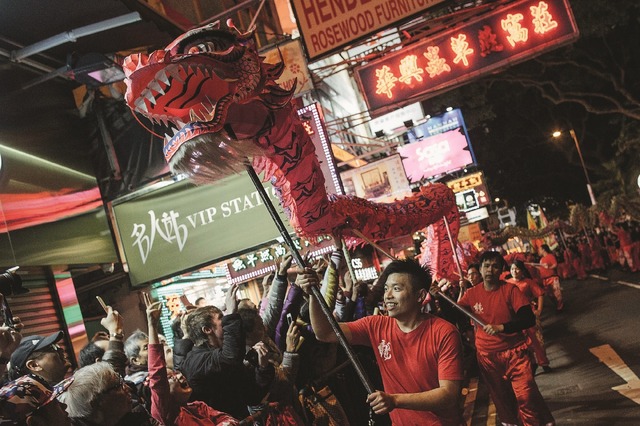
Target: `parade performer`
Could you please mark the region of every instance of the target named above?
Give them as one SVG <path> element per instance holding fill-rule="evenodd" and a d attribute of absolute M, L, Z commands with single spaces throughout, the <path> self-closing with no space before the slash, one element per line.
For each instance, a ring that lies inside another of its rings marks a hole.
<path fill-rule="evenodd" d="M 551 250 L 547 244 L 543 244 L 540 248 L 540 255 L 541 255 L 539 270 L 546 291 L 549 296 L 556 300 L 556 312 L 560 312 L 564 309 L 563 297 L 559 279 L 557 272 L 557 261 Z"/>
<path fill-rule="evenodd" d="M 427 296 L 431 280 L 431 275 L 416 262 L 411 260 L 394 260 L 385 268 L 378 281 L 384 287 L 384 304 L 388 314 L 368 316 L 353 322 L 339 323 L 340 327 L 351 344 L 373 347 L 384 385 L 384 391 L 377 391 L 369 395 L 367 401 L 377 414 L 389 414 L 394 425 L 460 425 L 462 421 L 457 405 L 463 379 L 462 350 L 460 337 L 455 327 L 441 318 L 421 312 L 422 302 Z M 313 330 L 319 341 L 336 342 L 335 337 L 316 300 L 310 297 L 310 316 Z M 298 275 L 297 283 L 309 294 L 311 287 L 318 285 L 318 277 L 310 268 Z"/>
<path fill-rule="evenodd" d="M 516 287 L 500 280 L 500 275 L 504 267 L 504 260 L 498 252 L 487 251 L 481 255 L 480 261 L 483 284 L 468 289 L 458 303 L 472 312 L 486 324 L 483 328 L 477 327 L 476 334 L 476 354 L 481 375 L 487 384 L 499 418 L 503 424 L 543 425 L 554 425 L 554 420 L 535 382 L 525 336 L 522 332 L 535 324 L 535 318 L 528 299 Z M 442 281 L 441 286 L 447 286 L 448 282 Z"/>
<path fill-rule="evenodd" d="M 544 299 L 544 291 L 532 278 L 523 261 L 517 260 L 510 265 L 511 278 L 506 281 L 513 284 L 525 295 L 530 302 L 536 319 L 535 326 L 526 329 L 526 333 L 529 339 L 529 344 L 535 358 L 535 363 L 532 367 L 534 375 L 538 365 L 542 367 L 545 372 L 552 372 L 545 348 L 540 317 L 543 309 Z"/>

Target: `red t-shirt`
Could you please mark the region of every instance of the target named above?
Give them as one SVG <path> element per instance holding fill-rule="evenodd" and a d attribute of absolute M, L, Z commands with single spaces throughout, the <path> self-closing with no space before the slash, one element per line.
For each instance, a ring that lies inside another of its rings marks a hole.
<path fill-rule="evenodd" d="M 414 330 L 408 333 L 403 332 L 398 326 L 395 319 L 385 316 L 368 316 L 353 322 L 345 323 L 351 332 L 353 344 L 373 347 L 381 374 L 385 392 L 393 394 L 402 393 L 416 393 L 428 391 L 439 387 L 439 380 L 463 380 L 462 351 L 461 339 L 457 330 L 452 324 L 440 318 L 426 314 L 426 319 Z M 394 426 L 411 425 L 459 425 L 462 419 L 456 408 L 437 411 L 419 411 L 403 409 L 394 409 L 389 413 Z"/>
<path fill-rule="evenodd" d="M 546 255 L 541 258 L 539 263 L 543 265 L 550 266 L 549 268 L 543 266 L 538 269 L 540 274 L 543 279 L 555 276 L 557 276 L 557 261 L 554 255 L 550 253 Z"/>
<path fill-rule="evenodd" d="M 616 228 L 615 232 L 617 236 L 621 247 L 625 248 L 626 247 L 630 247 L 633 243 L 630 233 L 625 230 L 626 229 L 620 228 Z"/>
<path fill-rule="evenodd" d="M 514 280 L 516 279 L 510 278 L 507 282 L 515 285 L 525 296 L 529 301 L 533 302 L 537 302 L 537 298 L 544 295 L 544 290 L 533 280 L 528 278 L 524 278 L 519 281 Z"/>
<path fill-rule="evenodd" d="M 488 291 L 481 285 L 473 287 L 466 291 L 459 303 L 463 307 L 467 308 L 486 324 L 498 325 L 506 323 L 514 319 L 515 314 L 521 307 L 529 305 L 529 301 L 516 286 L 502 282 L 496 290 Z M 491 336 L 479 327 L 476 327 L 476 346 L 478 350 L 485 352 L 497 352 L 516 347 L 525 342 L 525 338 L 522 332 L 510 333 L 501 333 Z"/>

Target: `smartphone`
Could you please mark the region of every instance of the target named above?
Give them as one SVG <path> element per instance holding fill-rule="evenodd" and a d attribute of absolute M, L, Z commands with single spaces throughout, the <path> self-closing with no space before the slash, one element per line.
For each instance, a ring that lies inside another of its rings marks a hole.
<path fill-rule="evenodd" d="M 96 298 L 105 312 L 106 313 L 108 314 L 108 309 L 106 304 L 100 296 L 96 296 Z"/>
<path fill-rule="evenodd" d="M 246 354 L 244 359 L 251 365 L 255 367 L 258 366 L 258 355 L 257 351 L 253 348 L 251 348 Z"/>

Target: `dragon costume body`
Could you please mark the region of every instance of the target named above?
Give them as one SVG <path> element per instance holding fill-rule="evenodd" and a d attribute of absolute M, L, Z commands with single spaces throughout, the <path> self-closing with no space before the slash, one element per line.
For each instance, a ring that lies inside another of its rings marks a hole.
<path fill-rule="evenodd" d="M 285 91 L 275 81 L 284 69 L 284 63 L 268 64 L 258 55 L 252 33 L 242 33 L 230 24 L 228 29 L 223 29 L 216 23 L 188 31 L 162 50 L 157 50 L 149 54 L 134 54 L 125 58 L 123 65 L 127 83 L 126 102 L 131 109 L 153 121 L 173 128 L 172 135 L 165 135 L 164 155 L 174 173 L 186 174 L 198 183 L 209 183 L 234 172 L 244 171 L 248 162 L 278 189 L 281 203 L 294 229 L 300 236 L 312 239 L 320 235 L 340 233 L 351 245 L 359 241 L 349 229 L 355 229 L 374 241 L 411 233 L 432 224 L 436 243 L 429 248 L 429 257 L 432 268 L 437 264 L 441 276 L 448 276 L 447 267 L 453 271 L 452 250 L 441 218 L 446 215 L 455 236 L 460 225 L 453 192 L 444 184 L 433 184 L 423 187 L 410 197 L 387 204 L 378 204 L 352 196 L 328 195 L 313 143 L 309 137 L 291 102 L 295 87 Z"/>

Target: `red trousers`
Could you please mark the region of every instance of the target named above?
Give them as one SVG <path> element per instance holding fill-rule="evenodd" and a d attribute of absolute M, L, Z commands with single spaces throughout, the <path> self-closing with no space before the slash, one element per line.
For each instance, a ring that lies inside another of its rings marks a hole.
<path fill-rule="evenodd" d="M 563 301 L 563 297 L 560 284 L 559 277 L 557 276 L 551 276 L 543 279 L 544 288 L 546 293 L 550 297 L 555 300 L 556 304 L 556 308 L 558 311 L 562 310 L 564 306 Z"/>
<path fill-rule="evenodd" d="M 549 366 L 549 360 L 546 354 L 546 350 L 544 346 L 544 341 L 542 333 L 542 328 L 540 318 L 536 315 L 536 325 L 524 331 L 528 338 L 529 346 L 533 353 L 535 357 L 536 363 L 541 366 Z"/>
<path fill-rule="evenodd" d="M 527 345 L 523 344 L 515 348 L 504 351 L 488 353 L 477 350 L 477 356 L 479 369 L 482 377 L 487 384 L 499 418 L 501 422 L 511 424 L 522 424 L 526 426 L 555 425 L 555 421 L 542 396 L 533 377 Z"/>

